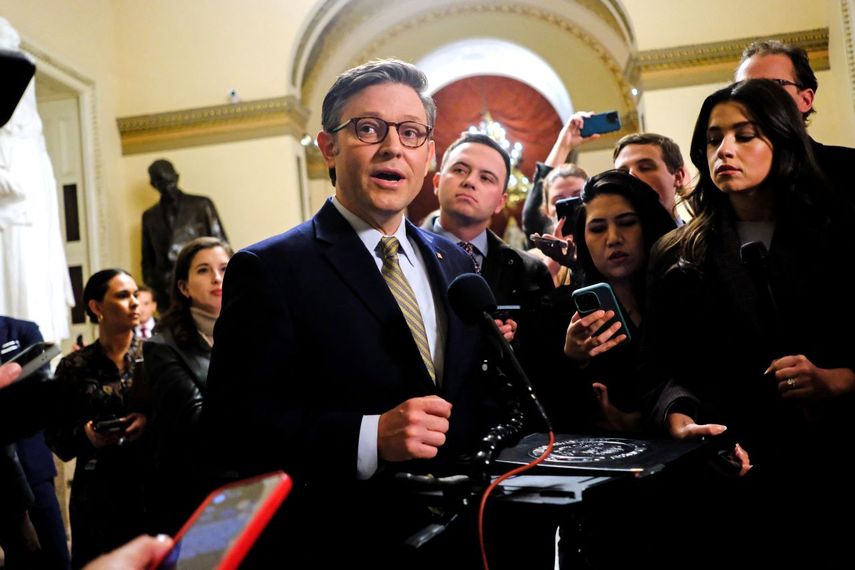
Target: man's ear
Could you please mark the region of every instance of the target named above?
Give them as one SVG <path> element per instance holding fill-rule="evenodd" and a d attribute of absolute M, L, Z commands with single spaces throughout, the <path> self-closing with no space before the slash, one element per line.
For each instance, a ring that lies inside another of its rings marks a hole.
<path fill-rule="evenodd" d="M 434 176 L 432 181 L 434 189 L 434 194 L 438 196 L 439 191 L 440 173 L 436 172 Z"/>
<path fill-rule="evenodd" d="M 500 202 L 497 206 L 493 213 L 498 214 L 504 207 L 507 201 L 508 197 L 508 192 L 504 191 Z"/>
<path fill-rule="evenodd" d="M 686 190 L 688 185 L 689 177 L 689 173 L 687 167 L 684 165 L 674 173 L 675 178 L 674 181 L 676 192 L 677 195 L 682 197 Z"/>
<path fill-rule="evenodd" d="M 431 139 L 426 143 L 428 147 L 428 154 L 425 167 L 425 172 L 423 176 L 427 176 L 430 170 L 431 166 L 434 161 L 435 157 L 435 142 Z"/>
<path fill-rule="evenodd" d="M 337 141 L 335 135 L 324 131 L 320 131 L 316 138 L 319 149 L 324 157 L 326 163 L 329 168 L 334 168 L 334 158 L 338 153 Z"/>
<path fill-rule="evenodd" d="M 806 88 L 799 91 L 798 94 L 797 106 L 799 110 L 802 114 L 806 113 L 812 109 L 815 93 L 813 89 L 809 88 Z"/>

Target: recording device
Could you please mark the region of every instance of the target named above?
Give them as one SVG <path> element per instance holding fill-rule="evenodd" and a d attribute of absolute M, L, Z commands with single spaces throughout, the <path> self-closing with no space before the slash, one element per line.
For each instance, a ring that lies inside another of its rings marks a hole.
<path fill-rule="evenodd" d="M 623 316 L 618 302 L 609 283 L 602 282 L 575 290 L 572 294 L 573 300 L 579 314 L 583 317 L 601 309 L 605 311 L 614 311 L 614 316 L 605 323 L 593 336 L 599 335 L 616 322 L 621 322 L 621 327 L 616 334 L 626 334 L 625 342 L 629 342 L 631 337 L 627 323 Z"/>
<path fill-rule="evenodd" d="M 498 305 L 493 313 L 493 318 L 498 319 L 504 321 L 508 319 L 515 319 L 521 310 L 521 305 Z"/>
<path fill-rule="evenodd" d="M 22 371 L 17 380 L 22 380 L 46 364 L 52 359 L 61 353 L 60 348 L 55 343 L 42 341 L 29 346 L 7 362 L 16 362 L 22 367 Z"/>
<path fill-rule="evenodd" d="M 293 481 L 285 472 L 278 472 L 240 481 L 218 488 L 206 498 L 176 535 L 174 545 L 159 562 L 151 567 L 156 570 L 232 570 L 238 567 L 260 534 L 291 490 Z"/>
<path fill-rule="evenodd" d="M 620 117 L 617 111 L 609 111 L 603 113 L 595 114 L 584 119 L 584 123 L 580 131 L 581 136 L 585 138 L 589 137 L 595 134 L 600 134 L 607 133 L 619 130 L 621 127 Z"/>
<path fill-rule="evenodd" d="M 562 232 L 563 237 L 572 234 L 576 225 L 579 212 L 582 202 L 581 197 L 575 196 L 566 198 L 556 201 L 555 205 L 557 218 L 560 220 L 564 217 L 565 221 Z"/>
<path fill-rule="evenodd" d="M 481 275 L 472 273 L 465 273 L 455 278 L 449 286 L 448 293 L 449 303 L 456 314 L 466 324 L 479 324 L 487 336 L 497 345 L 501 358 L 510 365 L 510 370 L 505 370 L 506 374 L 515 380 L 518 385 L 529 397 L 545 423 L 548 432 L 553 431 L 551 423 L 544 409 L 536 395 L 530 381 L 522 368 L 511 347 L 498 329 L 493 317 L 493 313 L 497 308 L 494 296 L 487 283 Z"/>
<path fill-rule="evenodd" d="M 19 52 L 0 49 L 0 76 L 3 86 L 0 90 L 0 128 L 10 119 L 35 72 L 35 66 L 29 59 Z"/>
<path fill-rule="evenodd" d="M 100 434 L 106 434 L 124 431 L 131 423 L 130 418 L 112 418 L 109 419 L 94 421 L 92 427 L 94 431 Z"/>

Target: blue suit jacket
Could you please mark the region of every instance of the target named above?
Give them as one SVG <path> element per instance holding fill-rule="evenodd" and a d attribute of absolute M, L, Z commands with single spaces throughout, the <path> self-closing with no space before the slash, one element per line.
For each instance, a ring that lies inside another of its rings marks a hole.
<path fill-rule="evenodd" d="M 438 306 L 444 310 L 447 323 L 445 362 L 442 386 L 437 388 L 429 377 L 401 311 L 366 248 L 346 221 L 328 201 L 313 219 L 285 233 L 244 249 L 231 259 L 225 281 L 223 308 L 215 329 L 215 341 L 202 420 L 229 466 L 240 475 L 283 468 L 298 480 L 333 479 L 340 481 L 355 480 L 359 431 L 363 414 L 383 414 L 410 398 L 437 393 L 454 405 L 447 443 L 440 449 L 440 461 L 452 457 L 484 435 L 484 384 L 469 378 L 478 365 L 481 335 L 475 327 L 463 325 L 448 305 L 447 287 L 456 275 L 474 270 L 470 258 L 450 241 L 407 224 L 407 233 L 418 246 L 425 261 Z"/>
<path fill-rule="evenodd" d="M 28 479 L 31 484 L 52 480 L 56 473 L 52 455 L 45 442 L 42 431 L 32 436 L 17 441 L 17 453 Z M 7 362 L 25 348 L 43 339 L 37 325 L 33 322 L 0 316 L 0 362 Z"/>

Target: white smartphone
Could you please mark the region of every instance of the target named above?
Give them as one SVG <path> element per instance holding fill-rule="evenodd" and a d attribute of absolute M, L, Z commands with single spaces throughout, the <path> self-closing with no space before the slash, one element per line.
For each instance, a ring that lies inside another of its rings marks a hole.
<path fill-rule="evenodd" d="M 42 341 L 34 344 L 28 347 L 7 362 L 15 362 L 22 367 L 22 371 L 17 380 L 23 379 L 31 374 L 46 364 L 62 352 L 56 343 Z"/>

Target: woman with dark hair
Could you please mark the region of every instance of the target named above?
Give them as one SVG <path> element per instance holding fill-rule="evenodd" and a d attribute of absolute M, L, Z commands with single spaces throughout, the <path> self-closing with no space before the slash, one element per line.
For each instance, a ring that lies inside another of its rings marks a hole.
<path fill-rule="evenodd" d="M 630 331 L 622 331 L 618 322 L 603 331 L 599 331 L 615 314 L 611 311 L 599 310 L 582 318 L 575 312 L 567 330 L 564 349 L 566 355 L 577 365 L 578 375 L 593 386 L 598 405 L 588 408 L 596 414 L 589 417 L 589 422 L 609 431 L 639 431 L 641 427 L 641 394 L 637 385 L 635 369 L 638 362 L 648 256 L 652 245 L 661 237 L 676 227 L 674 220 L 662 206 L 655 191 L 639 179 L 623 171 L 609 170 L 592 177 L 586 184 L 581 196 L 582 204 L 574 231 L 577 254 L 579 286 L 607 282 L 614 292 Z"/>
<path fill-rule="evenodd" d="M 90 320 L 98 325 L 98 340 L 63 358 L 56 371 L 56 381 L 67 384 L 73 399 L 67 403 L 82 420 L 48 429 L 46 435 L 50 447 L 64 462 L 76 457 L 70 504 L 72 539 L 72 567 L 79 568 L 95 557 L 125 543 L 142 532 L 144 515 L 142 496 L 143 462 L 141 437 L 146 427 L 142 396 L 132 387 L 142 358 L 141 343 L 133 332 L 139 321 L 136 281 L 122 269 L 106 269 L 91 275 L 84 288 L 83 303 Z M 111 420 L 116 424 L 106 429 L 103 422 Z"/>
<path fill-rule="evenodd" d="M 158 323 L 156 335 L 144 345 L 145 367 L 153 398 L 153 413 L 151 429 L 154 451 L 150 494 L 153 531 L 174 534 L 202 499 L 198 477 L 199 449 L 198 426 L 213 342 L 213 327 L 221 309 L 223 276 L 232 251 L 226 242 L 214 237 L 201 237 L 188 242 L 177 256 L 171 287 L 171 306 Z"/>
<path fill-rule="evenodd" d="M 677 438 L 717 435 L 725 431 L 748 451 L 754 469 L 719 496 L 706 489 L 713 509 L 734 498 L 741 514 L 708 512 L 709 529 L 775 527 L 788 537 L 747 551 L 753 560 L 777 558 L 786 564 L 819 567 L 838 561 L 839 547 L 848 543 L 851 525 L 830 524 L 828 512 L 832 503 L 844 513 L 852 506 L 852 486 L 841 460 L 852 445 L 855 377 L 851 335 L 830 333 L 854 321 L 855 305 L 847 277 L 853 250 L 851 213 L 830 194 L 817 171 L 802 120 L 790 96 L 771 80 L 749 80 L 712 93 L 704 102 L 692 136 L 691 157 L 701 176 L 689 200 L 696 217 L 656 245 L 651 261 L 650 312 L 644 354 L 665 381 L 659 388 L 651 419 Z M 742 546 L 758 546 L 759 534 L 751 540 Z M 747 457 L 742 457 L 741 471 L 749 469 Z"/>

